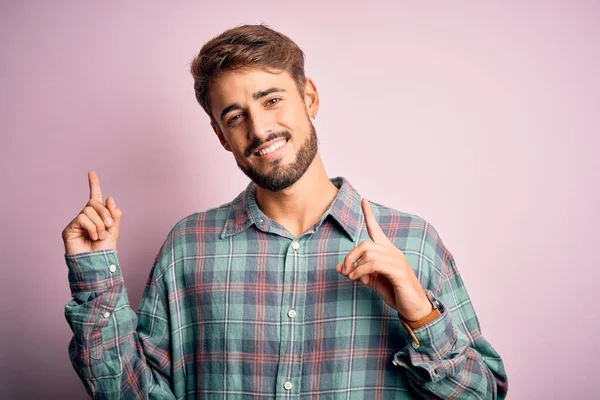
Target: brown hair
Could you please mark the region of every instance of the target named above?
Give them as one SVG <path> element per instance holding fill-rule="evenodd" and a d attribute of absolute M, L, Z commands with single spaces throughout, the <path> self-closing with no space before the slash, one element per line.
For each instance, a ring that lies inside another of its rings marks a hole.
<path fill-rule="evenodd" d="M 223 72 L 251 67 L 255 67 L 267 71 L 276 70 L 287 71 L 295 82 L 300 94 L 304 95 L 305 74 L 304 69 L 304 53 L 290 38 L 264 25 L 243 25 L 228 30 L 213 38 L 204 44 L 191 64 L 191 70 L 194 80 L 194 87 L 196 98 L 209 117 L 213 120 L 208 98 L 209 86 Z"/>

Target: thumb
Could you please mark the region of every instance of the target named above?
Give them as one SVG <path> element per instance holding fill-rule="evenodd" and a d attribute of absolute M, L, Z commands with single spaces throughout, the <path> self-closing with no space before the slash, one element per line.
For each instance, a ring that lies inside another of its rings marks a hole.
<path fill-rule="evenodd" d="M 116 205 L 116 203 L 113 197 L 107 197 L 106 202 L 106 206 L 111 213 L 113 220 L 113 225 L 107 230 L 114 234 L 118 235 L 120 227 L 122 216 L 122 211 Z"/>

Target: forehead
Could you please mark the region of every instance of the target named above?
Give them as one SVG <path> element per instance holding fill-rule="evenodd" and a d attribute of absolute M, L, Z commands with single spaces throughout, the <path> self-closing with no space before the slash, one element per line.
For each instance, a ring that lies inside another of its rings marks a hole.
<path fill-rule="evenodd" d="M 286 71 L 268 71 L 253 68 L 255 69 L 246 69 L 224 72 L 210 84 L 209 95 L 212 110 L 216 115 L 223 108 L 228 106 L 232 103 L 242 103 L 246 101 L 251 101 L 254 93 L 274 87 L 282 88 L 289 92 L 296 87 L 295 83 L 290 74 Z"/>

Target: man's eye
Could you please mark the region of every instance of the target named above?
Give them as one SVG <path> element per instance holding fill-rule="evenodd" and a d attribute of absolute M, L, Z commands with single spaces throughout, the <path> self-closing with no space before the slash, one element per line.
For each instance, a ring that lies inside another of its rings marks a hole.
<path fill-rule="evenodd" d="M 282 98 L 272 98 L 267 101 L 267 104 L 272 105 L 277 103 L 282 100 L 280 99 Z"/>
<path fill-rule="evenodd" d="M 228 120 L 228 124 L 234 123 L 235 121 L 239 119 L 238 117 L 242 118 L 241 117 L 241 114 L 237 114 L 235 115 Z"/>

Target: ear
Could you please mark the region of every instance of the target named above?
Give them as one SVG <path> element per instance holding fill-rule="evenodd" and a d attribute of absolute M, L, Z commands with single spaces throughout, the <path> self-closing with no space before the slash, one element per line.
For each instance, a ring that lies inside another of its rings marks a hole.
<path fill-rule="evenodd" d="M 305 81 L 304 99 L 308 114 L 310 117 L 316 116 L 320 105 L 319 98 L 316 86 L 311 78 L 306 78 Z"/>
<path fill-rule="evenodd" d="M 231 152 L 232 150 L 229 144 L 221 131 L 219 127 L 215 122 L 211 122 L 211 126 L 213 130 L 219 139 L 220 142 L 224 149 Z"/>

